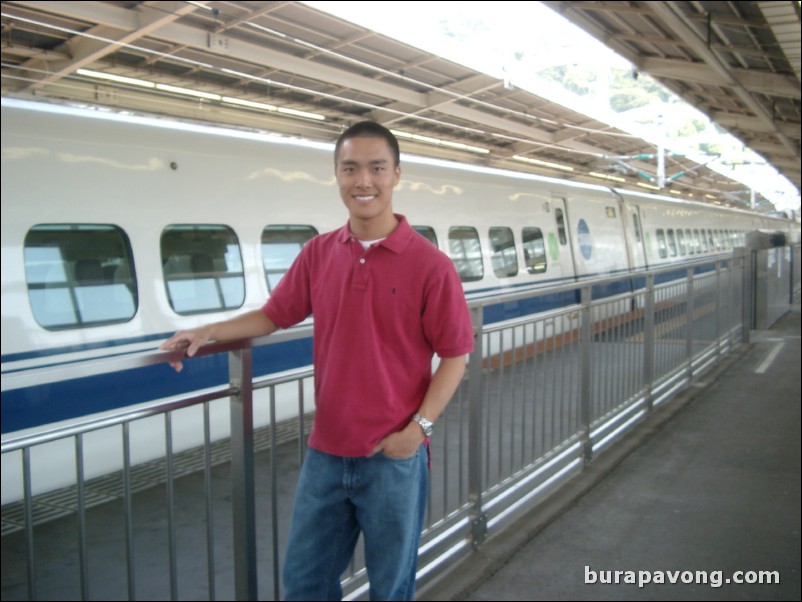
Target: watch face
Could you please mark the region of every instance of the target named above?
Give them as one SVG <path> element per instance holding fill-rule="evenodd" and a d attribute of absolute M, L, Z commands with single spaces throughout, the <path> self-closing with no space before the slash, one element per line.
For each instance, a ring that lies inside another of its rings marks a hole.
<path fill-rule="evenodd" d="M 425 436 L 428 437 L 432 435 L 433 429 L 433 423 L 418 414 L 413 415 L 413 420 L 419 424 Z"/>

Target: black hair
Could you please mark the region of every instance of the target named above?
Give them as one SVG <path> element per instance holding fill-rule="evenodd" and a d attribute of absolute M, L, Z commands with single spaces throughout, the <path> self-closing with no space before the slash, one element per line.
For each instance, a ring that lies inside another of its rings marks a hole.
<path fill-rule="evenodd" d="M 393 155 L 396 168 L 400 163 L 400 150 L 398 141 L 394 134 L 388 129 L 377 122 L 369 121 L 362 121 L 351 126 L 340 135 L 335 146 L 334 158 L 336 164 L 340 149 L 343 143 L 349 139 L 359 137 L 372 137 L 383 138 L 387 143 Z"/>

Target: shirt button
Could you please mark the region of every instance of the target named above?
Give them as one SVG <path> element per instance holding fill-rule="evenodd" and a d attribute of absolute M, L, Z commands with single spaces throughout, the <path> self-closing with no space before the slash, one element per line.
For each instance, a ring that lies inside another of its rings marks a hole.
<path fill-rule="evenodd" d="M 364 264 L 365 263 L 365 259 L 364 258 L 360 258 L 359 261 L 360 264 Z"/>

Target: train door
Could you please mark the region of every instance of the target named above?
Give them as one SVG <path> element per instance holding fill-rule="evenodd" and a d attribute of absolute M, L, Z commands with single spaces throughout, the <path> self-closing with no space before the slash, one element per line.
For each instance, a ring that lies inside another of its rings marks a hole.
<path fill-rule="evenodd" d="M 594 277 L 612 275 L 629 271 L 629 260 L 626 248 L 626 241 L 619 216 L 620 210 L 617 200 L 610 194 L 589 192 L 581 196 L 565 199 L 565 221 L 572 253 L 575 276 L 580 277 Z"/>
<path fill-rule="evenodd" d="M 551 207 L 554 220 L 554 231 L 548 234 L 548 245 L 550 258 L 552 265 L 558 265 L 562 277 L 574 279 L 578 274 L 571 243 L 571 236 L 568 225 L 566 202 L 564 197 L 552 196 L 551 201 Z"/>
<path fill-rule="evenodd" d="M 630 264 L 632 271 L 637 270 L 646 269 L 648 265 L 645 250 L 645 244 L 642 225 L 640 206 L 629 204 L 619 197 L 619 205 L 622 225 L 626 241 L 626 247 Z"/>

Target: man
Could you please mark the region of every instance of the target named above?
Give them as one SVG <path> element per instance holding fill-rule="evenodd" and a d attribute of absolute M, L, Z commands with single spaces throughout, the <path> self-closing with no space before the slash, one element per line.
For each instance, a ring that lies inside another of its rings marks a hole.
<path fill-rule="evenodd" d="M 161 346 L 165 349 L 185 348 L 190 357 L 207 341 L 261 336 L 298 323 L 314 313 L 314 346 L 316 414 L 296 494 L 284 571 L 285 598 L 289 600 L 341 600 L 340 578 L 349 563 L 360 532 L 364 538 L 366 564 L 372 600 L 413 600 L 418 547 L 428 493 L 428 435 L 464 376 L 466 354 L 473 349 L 473 333 L 461 283 L 451 260 L 413 230 L 404 217 L 393 212 L 391 195 L 401 176 L 398 142 L 389 130 L 373 122 L 360 122 L 342 133 L 335 147 L 335 176 L 349 218 L 344 228 L 317 237 L 307 243 L 264 307 L 227 321 L 177 333 Z M 435 352 L 441 360 L 433 376 L 431 361 Z"/>

